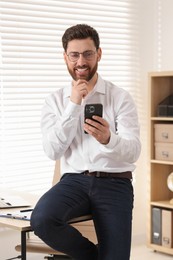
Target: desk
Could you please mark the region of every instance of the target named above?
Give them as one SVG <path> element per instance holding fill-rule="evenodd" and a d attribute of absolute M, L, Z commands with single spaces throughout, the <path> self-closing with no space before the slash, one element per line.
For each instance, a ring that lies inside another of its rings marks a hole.
<path fill-rule="evenodd" d="M 20 220 L 0 217 L 0 225 L 14 229 L 20 231 L 21 235 L 21 258 L 22 260 L 26 260 L 26 248 L 26 244 L 27 232 L 33 231 L 31 229 L 30 222 L 25 220 Z M 83 216 L 69 220 L 69 224 L 73 225 L 76 229 L 77 229 L 86 237 L 94 243 L 97 244 L 97 240 L 94 227 L 92 220 L 91 221 L 92 217 L 91 215 L 85 215 L 87 216 Z M 38 195 L 37 197 L 30 194 L 29 197 L 23 196 L 22 197 L 30 202 L 32 201 L 32 207 L 34 207 L 33 204 L 34 206 L 37 200 L 38 202 Z M 53 250 L 54 252 L 50 254 L 61 255 L 65 255 L 61 252 L 59 252 L 54 250 L 50 248 L 48 248 L 47 247 L 46 251 L 49 252 Z M 11 213 L 17 209 L 3 209 L 4 210 L 1 210 L 2 213 L 5 212 Z M 47 249 L 49 249 L 49 251 L 47 251 Z M 18 209 L 19 211 L 21 208 Z M 30 197 L 33 196 L 32 198 Z"/>
<path fill-rule="evenodd" d="M 13 219 L 2 217 L 0 217 L 0 226 L 2 226 L 17 230 L 21 233 L 21 258 L 22 260 L 26 260 L 26 236 L 27 232 L 31 231 L 30 221 L 23 220 Z M 13 191 L 9 191 L 11 192 L 1 192 L 1 195 L 5 196 L 5 194 L 12 195 L 17 195 L 22 196 L 22 197 L 30 202 L 33 208 L 38 199 L 38 196 L 31 194 L 26 194 L 20 193 Z M 2 213 L 8 212 L 9 213 L 15 212 L 21 209 L 24 209 L 24 207 L 20 208 L 2 209 L 0 211 Z"/>
<path fill-rule="evenodd" d="M 20 220 L 5 218 L 0 217 L 0 225 L 3 226 L 17 230 L 21 232 L 21 258 L 22 260 L 26 260 L 26 233 L 29 231 L 31 231 L 30 221 Z M 10 211 L 8 210 L 8 212 L 12 212 Z M 2 210 L 1 211 L 2 213 Z"/>

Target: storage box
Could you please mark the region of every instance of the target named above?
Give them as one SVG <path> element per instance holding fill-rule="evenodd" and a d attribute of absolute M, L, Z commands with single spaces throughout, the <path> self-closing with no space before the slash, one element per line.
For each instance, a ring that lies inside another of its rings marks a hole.
<path fill-rule="evenodd" d="M 172 142 L 173 144 L 173 124 L 156 124 L 154 125 L 155 133 L 155 142 L 163 142 L 168 143 L 166 142 L 170 143 Z"/>
<path fill-rule="evenodd" d="M 173 94 L 167 97 L 160 103 L 159 102 L 158 109 L 158 113 L 157 111 L 158 116 L 167 116 L 165 117 L 173 116 Z"/>
<path fill-rule="evenodd" d="M 161 231 L 162 235 L 162 246 L 169 248 L 172 248 L 173 246 L 173 211 L 171 210 L 162 209 L 162 233 Z"/>
<path fill-rule="evenodd" d="M 172 161 L 173 161 L 173 143 L 155 143 L 155 159 L 157 160 Z"/>

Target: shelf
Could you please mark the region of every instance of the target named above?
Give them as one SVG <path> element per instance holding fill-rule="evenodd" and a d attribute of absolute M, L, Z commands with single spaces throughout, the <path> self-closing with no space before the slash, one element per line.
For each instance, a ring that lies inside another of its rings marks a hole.
<path fill-rule="evenodd" d="M 158 112 L 159 104 L 169 96 L 173 94 L 173 71 L 166 72 L 153 72 L 149 73 L 149 148 L 150 154 L 149 163 L 150 167 L 149 178 L 149 199 L 150 197 L 149 205 L 148 238 L 148 246 L 152 248 L 156 251 L 169 254 L 173 256 L 173 246 L 172 241 L 167 245 L 164 244 L 162 234 L 159 229 L 160 228 L 164 229 L 164 226 L 162 226 L 162 213 L 167 210 L 170 217 L 169 221 L 170 229 L 173 230 L 173 217 L 170 211 L 173 212 L 173 204 L 170 203 L 170 200 L 173 199 L 173 192 L 168 189 L 167 182 L 168 177 L 173 170 L 173 161 L 172 157 L 168 157 L 169 161 L 162 157 L 158 156 L 158 147 L 159 149 L 159 156 L 169 146 L 168 143 L 161 139 L 163 145 L 158 145 L 157 141 L 157 124 L 162 124 L 166 130 L 171 126 L 166 127 L 169 124 L 173 125 L 173 116 L 157 116 Z M 161 236 L 158 241 L 155 235 L 158 231 Z M 172 112 L 166 111 L 164 115 L 172 115 Z M 172 152 L 172 148 L 167 150 Z M 155 214 L 157 211 L 157 219 Z M 172 232 L 171 237 L 173 237 L 173 231 Z M 157 241 L 154 245 L 153 241 Z M 156 208 L 156 210 L 152 208 Z"/>
<path fill-rule="evenodd" d="M 159 160 L 151 159 L 150 162 L 156 164 L 169 165 L 173 165 L 173 161 L 167 161 Z"/>
<path fill-rule="evenodd" d="M 154 250 L 155 251 L 156 251 L 168 254 L 173 255 L 173 248 L 170 248 L 158 245 L 154 244 L 149 244 L 148 246 Z"/>
<path fill-rule="evenodd" d="M 157 77 L 155 78 L 159 78 L 162 77 L 160 78 L 167 77 L 173 77 L 173 71 L 161 71 L 163 72 L 157 71 L 153 71 L 155 72 L 149 72 L 149 77 L 153 78 Z"/>
<path fill-rule="evenodd" d="M 150 205 L 159 207 L 164 208 L 173 209 L 173 204 L 170 203 L 170 201 L 151 201 Z"/>
<path fill-rule="evenodd" d="M 151 120 L 154 121 L 173 121 L 173 117 L 151 117 Z"/>

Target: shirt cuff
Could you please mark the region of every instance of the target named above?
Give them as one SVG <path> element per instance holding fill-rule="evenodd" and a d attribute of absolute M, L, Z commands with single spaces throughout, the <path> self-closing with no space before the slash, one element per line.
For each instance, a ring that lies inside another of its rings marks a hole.
<path fill-rule="evenodd" d="M 71 101 L 70 100 L 65 110 L 64 115 L 69 117 L 72 118 L 78 118 L 81 112 L 81 105 L 76 104 Z"/>
<path fill-rule="evenodd" d="M 102 145 L 102 150 L 105 150 L 106 151 L 114 149 L 114 148 L 117 144 L 118 140 L 118 135 L 117 135 L 113 132 L 111 131 L 109 143 L 105 145 Z"/>

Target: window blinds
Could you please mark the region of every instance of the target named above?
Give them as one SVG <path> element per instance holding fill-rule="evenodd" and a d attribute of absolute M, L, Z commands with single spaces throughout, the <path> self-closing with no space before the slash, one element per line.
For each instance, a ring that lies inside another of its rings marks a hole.
<path fill-rule="evenodd" d="M 18 190 L 23 190 L 36 193 L 44 193 L 51 185 L 54 167 L 54 162 L 47 158 L 42 149 L 40 125 L 40 119 L 41 109 L 45 98 L 48 94 L 65 85 L 70 79 L 65 65 L 63 59 L 63 50 L 61 46 L 61 38 L 64 32 L 68 27 L 78 23 L 86 23 L 96 28 L 100 35 L 103 52 L 102 60 L 99 64 L 99 73 L 105 78 L 129 90 L 137 102 L 138 98 L 139 71 L 138 48 L 138 8 L 137 1 L 125 0 L 113 1 L 115 0 L 101 0 L 96 3 L 92 0 L 61 0 L 6 0 L 0 1 L 1 17 L 0 61 L 1 65 L 0 138 L 0 148 L 1 152 L 0 161 L 0 187 L 14 188 Z"/>

